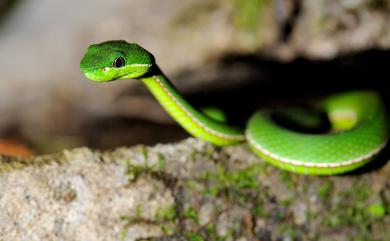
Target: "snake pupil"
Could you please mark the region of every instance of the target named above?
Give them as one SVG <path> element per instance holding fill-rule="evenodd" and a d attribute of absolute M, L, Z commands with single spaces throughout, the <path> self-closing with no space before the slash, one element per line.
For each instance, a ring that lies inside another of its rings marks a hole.
<path fill-rule="evenodd" d="M 116 58 L 113 62 L 113 67 L 118 68 L 120 68 L 124 66 L 125 65 L 125 61 L 123 57 L 120 57 Z"/>

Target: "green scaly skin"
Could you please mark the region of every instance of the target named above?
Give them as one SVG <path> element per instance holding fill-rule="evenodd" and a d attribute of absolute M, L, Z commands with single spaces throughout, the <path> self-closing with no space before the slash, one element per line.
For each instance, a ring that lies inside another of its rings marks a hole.
<path fill-rule="evenodd" d="M 144 83 L 162 106 L 180 125 L 192 135 L 198 138 L 220 146 L 236 144 L 247 141 L 251 147 L 258 155 L 279 168 L 299 173 L 317 175 L 326 175 L 344 173 L 358 168 L 365 164 L 381 151 L 385 145 L 388 138 L 388 126 L 385 108 L 380 98 L 376 93 L 368 91 L 357 91 L 340 94 L 328 98 L 321 103 L 332 124 L 332 132 L 325 134 L 305 134 L 286 129 L 274 123 L 266 111 L 257 112 L 249 120 L 245 131 L 214 119 L 191 106 L 179 93 L 155 64 L 154 56 L 136 44 L 130 44 L 124 41 L 109 41 L 99 44 L 91 45 L 88 49 L 80 64 L 81 70 L 88 79 L 100 82 L 106 82 L 121 79 L 139 79 Z"/>

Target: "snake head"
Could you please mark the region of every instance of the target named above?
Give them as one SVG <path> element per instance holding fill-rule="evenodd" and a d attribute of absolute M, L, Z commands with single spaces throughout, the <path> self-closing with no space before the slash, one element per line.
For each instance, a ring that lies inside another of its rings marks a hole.
<path fill-rule="evenodd" d="M 122 40 L 116 41 L 109 41 L 98 44 L 90 45 L 80 63 L 80 68 L 86 77 L 91 80 L 101 82 L 105 82 L 120 79 L 131 79 L 140 77 L 146 74 L 154 64 L 154 59 L 153 55 L 135 43 L 128 43 Z"/>

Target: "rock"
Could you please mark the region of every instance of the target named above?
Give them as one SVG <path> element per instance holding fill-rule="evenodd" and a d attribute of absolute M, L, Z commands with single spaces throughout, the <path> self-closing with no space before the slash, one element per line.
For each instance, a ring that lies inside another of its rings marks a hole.
<path fill-rule="evenodd" d="M 215 205 L 214 207 L 211 203 L 207 203 L 201 207 L 199 213 L 199 225 L 204 226 L 212 221 L 212 219 L 215 215 L 215 209 L 216 211 Z"/>
<path fill-rule="evenodd" d="M 386 230 L 390 223 L 388 194 L 389 188 L 390 167 L 388 163 L 377 169 L 364 169 L 358 174 L 326 177 L 304 176 L 281 171 L 256 158 L 245 145 L 223 148 L 216 148 L 209 144 L 195 139 L 189 139 L 179 143 L 159 145 L 152 147 L 138 146 L 105 152 L 92 151 L 87 148 L 67 150 L 57 154 L 25 158 L 11 158 L 2 156 L 0 160 L 0 240 L 91 240 L 189 240 L 251 240 L 255 237 L 266 240 L 307 240 L 332 238 L 336 240 L 358 238 L 365 240 L 372 237 L 378 240 L 389 240 L 389 234 Z M 286 190 L 286 185 L 290 193 L 287 198 L 276 189 Z"/>
<path fill-rule="evenodd" d="M 239 231 L 239 227 L 241 227 L 241 223 L 242 223 L 244 218 L 247 214 L 248 210 L 238 207 L 233 207 L 219 215 L 217 222 L 216 230 L 219 236 L 223 237 L 230 236 L 236 231 Z"/>

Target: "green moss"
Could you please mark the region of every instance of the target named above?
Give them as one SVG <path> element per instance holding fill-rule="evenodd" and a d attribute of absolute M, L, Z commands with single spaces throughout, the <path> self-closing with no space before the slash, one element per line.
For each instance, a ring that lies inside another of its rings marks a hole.
<path fill-rule="evenodd" d="M 230 229 L 232 230 L 228 230 L 226 234 L 222 237 L 221 236 L 222 240 L 234 240 L 234 237 L 237 233 L 238 232 L 237 229 Z"/>
<path fill-rule="evenodd" d="M 175 224 L 176 215 L 175 206 L 173 205 L 168 208 L 164 209 L 157 209 L 154 220 L 149 220 L 142 217 L 143 208 L 143 204 L 137 204 L 135 210 L 135 214 L 131 216 L 125 215 L 121 216 L 120 219 L 121 221 L 125 221 L 126 223 L 123 228 L 120 235 L 120 240 L 124 240 L 127 237 L 128 229 L 131 225 L 142 223 L 146 223 L 150 224 L 151 223 L 160 225 L 162 232 L 166 235 L 170 235 L 174 234 L 177 230 L 177 226 Z"/>
<path fill-rule="evenodd" d="M 208 147 L 204 153 L 204 156 L 207 157 L 211 157 L 215 154 L 216 150 L 213 146 L 209 145 L 211 146 L 208 146 Z"/>
<path fill-rule="evenodd" d="M 361 236 L 360 234 L 357 238 L 355 235 L 349 238 L 351 239 L 348 240 L 355 241 L 380 241 L 376 239 L 373 239 L 369 236 L 371 235 L 363 234 Z"/>
<path fill-rule="evenodd" d="M 120 217 L 120 220 L 124 221 L 128 221 L 132 218 L 128 217 L 130 216 L 124 215 Z"/>
<path fill-rule="evenodd" d="M 320 199 L 324 199 L 328 198 L 333 188 L 333 183 L 329 181 L 324 183 L 318 188 L 317 193 L 318 197 L 322 198 Z"/>
<path fill-rule="evenodd" d="M 134 165 L 128 160 L 125 161 L 126 167 L 126 172 L 125 174 L 129 181 L 133 181 L 137 179 L 141 174 L 147 172 L 148 170 L 148 168 L 140 166 Z"/>
<path fill-rule="evenodd" d="M 221 192 L 222 194 L 223 188 L 223 187 L 216 184 L 213 185 L 209 187 L 205 188 L 204 192 L 203 190 L 202 193 L 204 195 L 208 195 L 212 197 L 212 198 L 216 198 Z"/>
<path fill-rule="evenodd" d="M 164 170 L 166 165 L 166 160 L 164 155 L 160 153 L 158 155 L 158 169 L 160 170 Z"/>
<path fill-rule="evenodd" d="M 294 199 L 292 196 L 291 198 L 287 198 L 279 201 L 279 205 L 282 206 L 287 207 L 291 205 L 294 200 Z"/>
<path fill-rule="evenodd" d="M 289 237 L 286 239 L 291 240 L 296 240 L 298 236 L 296 232 L 294 227 L 287 223 L 283 223 L 283 224 L 279 226 L 276 230 L 276 233 L 280 236 L 285 236 Z M 287 238 L 282 238 L 285 239 Z"/>
<path fill-rule="evenodd" d="M 370 195 L 370 189 L 366 182 L 362 182 L 360 183 L 359 183 L 353 188 L 344 193 L 344 194 L 346 197 L 359 202 L 359 201 L 362 202 L 367 200 Z"/>
<path fill-rule="evenodd" d="M 127 228 L 123 228 L 120 233 L 119 238 L 121 241 L 125 240 L 128 234 L 128 229 Z"/>
<path fill-rule="evenodd" d="M 235 189 L 239 190 L 246 189 L 254 189 L 259 187 L 259 183 L 257 179 L 258 171 L 258 166 L 254 166 L 238 172 L 234 172 L 229 175 L 229 178 L 231 178 L 231 181 Z"/>
<path fill-rule="evenodd" d="M 332 207 L 329 213 L 330 215 L 325 220 L 325 224 L 331 227 L 343 227 L 351 225 L 355 225 L 364 229 L 370 225 L 374 221 L 371 217 L 367 210 L 365 203 L 370 195 L 370 190 L 367 184 L 363 182 L 356 184 L 355 187 L 344 192 L 339 193 L 340 199 L 344 201 Z"/>
<path fill-rule="evenodd" d="M 175 221 L 177 217 L 176 207 L 175 205 L 171 205 L 171 206 L 165 209 L 160 209 L 162 208 L 157 209 L 155 216 L 155 219 L 158 224 L 159 222 L 160 227 L 162 231 L 165 235 L 172 235 L 177 231 L 177 227 L 175 223 Z"/>
<path fill-rule="evenodd" d="M 284 183 L 291 189 L 293 189 L 295 186 L 293 179 L 293 177 L 294 173 L 293 175 L 292 173 L 287 171 L 281 170 L 280 173 L 279 178 L 280 176 L 280 181 Z"/>
<path fill-rule="evenodd" d="M 279 222 L 283 222 L 286 221 L 286 213 L 277 210 L 276 213 L 274 213 L 272 214 L 275 220 Z"/>
<path fill-rule="evenodd" d="M 189 232 L 184 236 L 186 236 L 186 240 L 191 241 L 202 241 L 206 240 L 199 234 L 194 232 Z"/>
<path fill-rule="evenodd" d="M 144 152 L 145 164 L 146 165 L 136 165 L 132 164 L 130 160 L 126 160 L 125 162 L 126 168 L 126 172 L 125 174 L 128 179 L 130 182 L 134 181 L 142 174 L 152 174 L 156 175 L 157 174 L 165 168 L 165 159 L 163 155 L 158 155 L 158 164 L 154 165 L 149 165 L 148 162 L 147 155 L 148 157 L 147 151 Z M 146 148 L 142 149 L 146 151 Z"/>
<path fill-rule="evenodd" d="M 175 224 L 174 226 L 174 223 L 170 222 L 166 223 L 164 223 L 160 226 L 162 231 L 164 234 L 169 236 L 175 234 L 177 232 L 177 228 Z"/>
<path fill-rule="evenodd" d="M 30 166 L 34 166 L 38 167 L 49 164 L 55 162 L 58 164 L 67 163 L 69 159 L 69 157 L 65 157 L 63 153 L 59 153 L 57 154 L 47 155 L 28 157 L 13 157 L 0 154 L 0 174 L 3 173 L 10 172 L 14 170 L 19 170 Z"/>
<path fill-rule="evenodd" d="M 264 7 L 268 1 L 266 0 L 233 0 L 234 6 L 234 22 L 236 27 L 250 31 L 254 33 L 258 32 L 261 21 L 262 12 Z"/>
<path fill-rule="evenodd" d="M 142 147 L 142 153 L 145 161 L 146 163 L 149 157 L 149 155 L 147 147 L 143 146 Z"/>
<path fill-rule="evenodd" d="M 185 184 L 185 187 L 192 191 L 199 191 L 199 189 L 202 189 L 203 185 L 199 183 L 196 181 L 192 180 L 188 180 Z"/>
<path fill-rule="evenodd" d="M 342 220 L 341 222 L 341 218 L 337 215 L 332 215 L 328 217 L 322 222 L 329 227 L 337 227 L 341 226 Z"/>
<path fill-rule="evenodd" d="M 143 208 L 142 204 L 137 204 L 136 206 L 135 215 L 135 219 L 141 219 L 142 217 L 142 212 Z"/>
<path fill-rule="evenodd" d="M 220 241 L 225 240 L 217 234 L 216 228 L 215 224 L 211 223 L 210 223 L 204 228 L 207 238 L 207 240 Z"/>
<path fill-rule="evenodd" d="M 330 214 L 330 215 L 324 222 L 327 226 L 332 227 L 343 227 L 351 225 L 363 225 L 363 223 L 367 221 L 365 211 L 364 213 L 364 208 L 362 204 L 358 203 L 357 205 L 351 206 L 341 205 L 338 207 L 331 209 Z"/>
<path fill-rule="evenodd" d="M 157 222 L 172 221 L 176 219 L 177 215 L 176 211 L 176 207 L 177 206 L 173 205 L 168 208 L 164 209 L 157 209 L 155 216 L 155 218 Z"/>
<path fill-rule="evenodd" d="M 253 215 L 256 217 L 262 217 L 266 215 L 266 211 L 264 209 L 262 204 L 258 202 L 256 202 L 252 210 Z"/>
<path fill-rule="evenodd" d="M 191 207 L 183 211 L 182 216 L 185 218 L 192 220 L 197 224 L 199 224 L 198 214 L 197 213 L 195 209 Z"/>
<path fill-rule="evenodd" d="M 386 215 L 387 209 L 386 211 L 386 206 L 381 202 L 375 202 L 377 203 L 372 203 L 372 204 L 368 206 L 367 211 L 373 218 L 382 218 Z"/>
<path fill-rule="evenodd" d="M 382 202 L 378 202 L 369 204 L 367 202 L 371 194 L 371 192 L 367 184 L 363 182 L 359 183 L 353 188 L 347 191 L 339 193 L 340 199 L 342 202 L 336 205 L 332 206 L 328 214 L 323 223 L 328 226 L 334 228 L 340 228 L 349 226 L 353 226 L 358 229 L 360 234 L 364 235 L 369 233 L 370 227 L 377 222 L 387 214 L 386 206 Z"/>
<path fill-rule="evenodd" d="M 203 193 L 205 195 L 209 195 L 213 197 L 220 196 L 235 202 L 243 203 L 250 199 L 255 198 L 250 194 L 255 194 L 255 192 L 251 192 L 251 190 L 260 188 L 260 184 L 258 180 L 258 175 L 263 166 L 255 164 L 245 169 L 237 171 L 227 171 L 224 167 L 220 167 L 214 172 L 207 172 L 202 175 L 201 179 L 206 182 L 206 187 Z"/>

